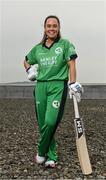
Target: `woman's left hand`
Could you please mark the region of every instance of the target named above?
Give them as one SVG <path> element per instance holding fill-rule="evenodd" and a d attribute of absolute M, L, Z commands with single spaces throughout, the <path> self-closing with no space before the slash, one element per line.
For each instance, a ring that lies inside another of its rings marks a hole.
<path fill-rule="evenodd" d="M 81 100 L 82 93 L 84 92 L 83 88 L 81 84 L 77 82 L 72 82 L 74 83 L 69 83 L 68 85 L 69 89 L 69 93 L 70 99 L 72 99 L 72 95 L 75 95 L 78 102 L 82 101 Z"/>

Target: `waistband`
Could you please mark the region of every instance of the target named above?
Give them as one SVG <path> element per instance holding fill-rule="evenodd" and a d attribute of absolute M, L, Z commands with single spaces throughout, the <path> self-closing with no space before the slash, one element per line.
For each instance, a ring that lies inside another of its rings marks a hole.
<path fill-rule="evenodd" d="M 68 80 L 37 80 L 37 82 L 50 82 L 55 81 L 53 82 L 58 81 L 62 82 L 60 81 L 65 82 L 66 82 L 67 84 Z"/>

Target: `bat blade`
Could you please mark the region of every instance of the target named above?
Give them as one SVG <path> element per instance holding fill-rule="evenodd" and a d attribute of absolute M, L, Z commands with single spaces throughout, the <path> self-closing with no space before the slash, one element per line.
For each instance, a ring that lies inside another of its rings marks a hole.
<path fill-rule="evenodd" d="M 80 139 L 76 139 L 76 143 L 78 155 L 80 163 L 80 164 L 83 174 L 88 175 L 92 173 L 92 170 L 89 157 L 87 148 L 86 144 L 86 140 L 84 136 L 83 135 Z"/>
<path fill-rule="evenodd" d="M 92 170 L 90 161 L 87 147 L 85 135 L 84 130 L 83 122 L 81 118 L 77 118 L 74 120 L 76 132 L 76 143 L 78 155 L 80 164 L 83 174 L 87 175 L 92 173 Z"/>

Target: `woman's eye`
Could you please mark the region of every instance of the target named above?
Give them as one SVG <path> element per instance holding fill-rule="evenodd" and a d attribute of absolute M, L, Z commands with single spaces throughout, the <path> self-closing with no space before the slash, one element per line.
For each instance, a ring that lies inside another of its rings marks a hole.
<path fill-rule="evenodd" d="M 53 27 L 56 28 L 57 28 L 57 24 L 54 24 Z"/>

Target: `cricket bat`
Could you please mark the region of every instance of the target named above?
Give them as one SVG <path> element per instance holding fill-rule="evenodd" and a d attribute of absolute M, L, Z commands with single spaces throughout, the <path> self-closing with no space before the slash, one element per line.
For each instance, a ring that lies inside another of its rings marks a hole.
<path fill-rule="evenodd" d="M 76 98 L 73 94 L 73 100 L 75 115 L 75 121 L 74 119 L 76 134 L 76 143 L 78 155 L 81 168 L 84 175 L 88 175 L 92 173 L 92 169 L 90 161 L 87 147 L 85 134 L 84 130 L 84 126 L 83 123 L 82 118 L 80 118 L 78 106 L 78 103 Z"/>

